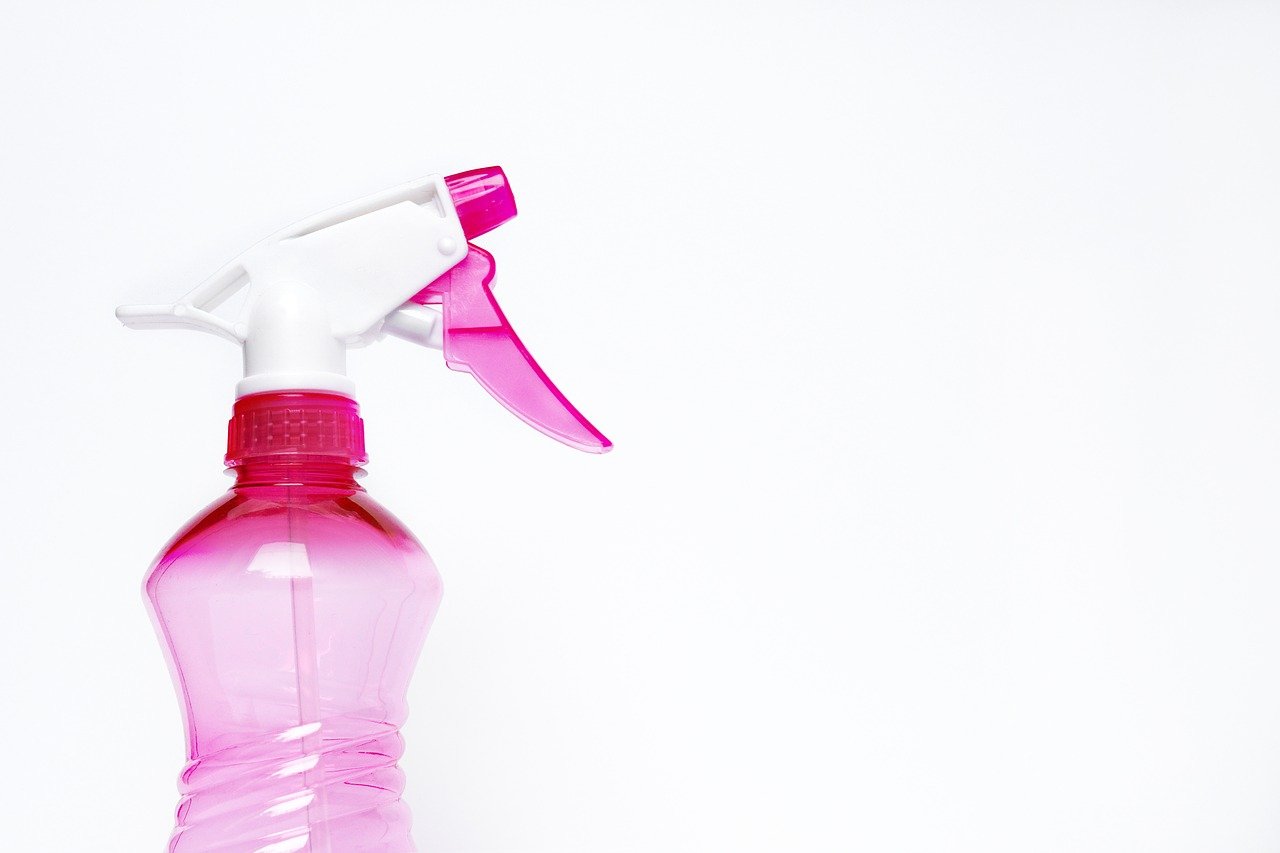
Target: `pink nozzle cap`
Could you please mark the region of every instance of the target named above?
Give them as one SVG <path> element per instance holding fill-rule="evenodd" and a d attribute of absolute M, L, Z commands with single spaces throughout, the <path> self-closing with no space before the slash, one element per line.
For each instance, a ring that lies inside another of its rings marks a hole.
<path fill-rule="evenodd" d="M 505 174 L 499 166 L 493 166 L 471 170 L 446 177 L 445 180 L 467 239 L 471 240 L 494 229 L 514 217 L 517 212 L 515 201 Z"/>

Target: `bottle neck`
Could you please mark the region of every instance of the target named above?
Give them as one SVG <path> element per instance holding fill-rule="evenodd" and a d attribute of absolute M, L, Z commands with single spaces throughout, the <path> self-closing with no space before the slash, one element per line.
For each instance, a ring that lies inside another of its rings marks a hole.
<path fill-rule="evenodd" d="M 236 487 L 257 486 L 317 486 L 358 489 L 355 479 L 362 473 L 362 466 L 367 460 L 364 443 L 363 425 L 355 401 L 342 395 L 311 391 L 284 391 L 250 395 L 237 400 L 228 427 L 227 467 L 236 472 Z"/>
<path fill-rule="evenodd" d="M 356 480 L 364 474 L 362 467 L 324 459 L 296 459 L 265 459 L 243 463 L 231 469 L 235 476 L 235 488 L 274 487 L 332 488 L 346 491 L 363 490 Z"/>

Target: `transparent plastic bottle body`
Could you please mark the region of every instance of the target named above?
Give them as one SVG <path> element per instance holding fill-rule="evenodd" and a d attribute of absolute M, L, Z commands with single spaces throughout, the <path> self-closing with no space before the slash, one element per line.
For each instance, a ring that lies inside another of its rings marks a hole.
<path fill-rule="evenodd" d="M 400 800 L 405 778 L 396 763 L 404 748 L 399 729 L 407 717 L 406 690 L 441 595 L 440 578 L 426 552 L 408 530 L 355 483 L 356 466 L 326 459 L 244 464 L 230 493 L 199 515 L 166 547 L 147 577 L 145 589 L 151 615 L 165 647 L 185 721 L 189 759 L 179 781 L 181 796 L 170 852 L 274 853 L 414 850 L 409 810 Z"/>

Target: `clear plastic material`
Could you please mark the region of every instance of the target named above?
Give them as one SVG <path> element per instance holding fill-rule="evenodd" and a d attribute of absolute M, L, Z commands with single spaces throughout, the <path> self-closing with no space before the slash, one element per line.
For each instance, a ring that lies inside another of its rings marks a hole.
<path fill-rule="evenodd" d="M 529 425 L 557 441 L 586 452 L 606 453 L 613 443 L 594 427 L 555 385 L 525 347 L 494 298 L 490 288 L 496 265 L 492 255 L 472 243 L 465 258 L 410 299 L 419 304 L 441 304 L 443 316 L 443 351 L 449 368 L 471 374 L 499 403 Z M 493 166 L 448 176 L 446 182 L 465 233 L 469 241 L 505 223 L 517 214 L 514 197 L 503 169 Z"/>
<path fill-rule="evenodd" d="M 498 227 L 517 215 L 517 208 L 506 174 L 499 166 L 490 166 L 447 176 L 445 181 L 467 239 L 472 240 Z"/>
<path fill-rule="evenodd" d="M 497 266 L 492 255 L 471 243 L 466 258 L 411 299 L 418 304 L 442 304 L 443 319 L 443 350 L 447 365 L 455 371 L 470 373 L 498 402 L 530 426 L 567 445 L 589 453 L 608 453 L 613 443 L 593 426 L 555 385 L 525 347 L 489 290 Z"/>
<path fill-rule="evenodd" d="M 441 582 L 433 564 L 413 535 L 357 485 L 354 459 L 296 452 L 296 446 L 275 441 L 282 452 L 237 460 L 235 486 L 176 536 L 157 560 L 144 583 L 151 614 L 165 647 L 186 724 L 188 761 L 180 777 L 181 798 L 169 851 L 275 852 L 414 851 L 409 810 L 400 800 L 405 778 L 396 763 L 404 748 L 399 729 L 407 717 L 406 692 L 421 646 L 441 598 Z M 301 425 L 315 414 L 295 401 L 291 410 Z M 349 446 L 350 438 L 335 434 L 333 447 Z"/>
<path fill-rule="evenodd" d="M 407 334 L 415 342 L 442 346 L 448 367 L 471 374 L 499 403 L 545 434 L 586 452 L 603 453 L 613 446 L 558 389 L 528 352 L 492 296 L 494 258 L 469 242 L 516 216 L 514 195 L 502 169 L 492 166 L 441 178 L 434 176 L 314 216 L 270 238 L 241 256 L 176 304 L 121 307 L 117 316 L 135 328 L 196 328 L 245 345 L 247 370 L 229 427 L 227 462 L 238 478 L 228 494 L 190 522 L 161 553 L 144 585 L 151 614 L 164 646 L 184 716 L 189 750 L 170 853 L 333 853 L 414 851 L 400 768 L 407 686 L 442 592 L 438 573 L 416 539 L 357 485 L 355 477 L 365 459 L 363 428 L 342 367 L 346 346 L 374 338 L 408 308 L 407 302 L 440 305 L 440 336 Z M 248 315 L 233 322 L 210 313 L 224 298 L 245 285 L 253 287 Z M 273 369 L 250 370 L 250 362 L 265 352 Z"/>

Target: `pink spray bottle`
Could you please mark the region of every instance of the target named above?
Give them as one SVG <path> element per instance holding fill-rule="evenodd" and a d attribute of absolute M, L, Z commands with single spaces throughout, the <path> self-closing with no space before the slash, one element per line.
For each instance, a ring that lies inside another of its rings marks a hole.
<path fill-rule="evenodd" d="M 249 853 L 412 851 L 411 818 L 400 798 L 404 779 L 399 767 L 408 682 L 442 594 L 437 569 L 413 535 L 355 482 L 366 459 L 362 423 L 345 368 L 346 350 L 392 335 L 442 351 L 450 368 L 470 373 L 506 408 L 543 433 L 586 452 L 604 453 L 612 445 L 559 392 L 523 346 L 492 297 L 493 257 L 468 242 L 510 219 L 517 211 L 504 173 L 494 166 L 443 178 L 435 175 L 313 216 L 259 243 L 173 305 L 122 306 L 116 316 L 132 328 L 186 328 L 211 332 L 243 346 L 244 370 L 229 426 L 226 463 L 236 478 L 231 489 L 178 532 L 157 558 L 144 583 L 149 610 L 162 642 L 184 715 L 188 751 L 170 851 Z M 239 320 L 228 320 L 212 312 L 242 286 L 249 289 Z"/>

